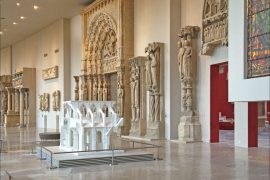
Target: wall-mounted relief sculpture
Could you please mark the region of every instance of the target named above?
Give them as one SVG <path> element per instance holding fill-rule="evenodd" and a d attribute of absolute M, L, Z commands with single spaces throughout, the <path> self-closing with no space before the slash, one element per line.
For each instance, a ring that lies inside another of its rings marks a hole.
<path fill-rule="evenodd" d="M 207 55 L 211 55 L 213 52 L 215 47 L 220 45 L 227 46 L 228 44 L 228 0 L 205 0 L 204 3 L 202 26 L 202 54 Z"/>
<path fill-rule="evenodd" d="M 55 91 L 52 93 L 52 95 L 53 99 L 52 104 L 53 111 L 60 111 L 61 105 L 60 106 L 61 98 L 61 94 L 59 90 Z"/>
<path fill-rule="evenodd" d="M 133 26 L 133 11 L 129 11 L 134 7 L 134 0 L 100 0 L 94 2 L 82 11 L 83 25 L 83 58 L 81 62 L 81 73 L 79 76 L 75 76 L 75 88 L 74 92 L 76 101 L 116 101 L 117 112 L 119 116 L 130 119 L 131 114 L 129 110 L 130 102 L 130 98 L 125 98 L 129 93 L 129 70 L 128 59 L 133 56 L 133 31 L 129 31 Z M 129 132 L 130 124 L 129 120 L 124 122 L 124 126 L 122 132 L 127 135 Z"/>
<path fill-rule="evenodd" d="M 59 74 L 58 70 L 58 66 L 56 66 L 42 70 L 42 74 L 43 80 L 48 80 L 58 78 Z"/>
<path fill-rule="evenodd" d="M 195 48 L 196 42 L 196 38 L 200 28 L 195 26 L 188 26 L 181 29 L 179 35 L 178 34 L 179 39 L 178 43 L 179 49 L 178 56 L 179 74 L 181 86 L 181 113 L 180 122 L 178 128 L 179 140 L 183 142 L 192 142 L 201 141 L 201 127 L 198 115 L 195 111 L 195 91 L 196 63 L 196 53 Z"/>
<path fill-rule="evenodd" d="M 41 95 L 39 95 L 39 98 L 40 104 L 39 109 L 43 112 L 49 112 L 50 110 L 50 95 L 49 93 L 45 93 Z"/>
<path fill-rule="evenodd" d="M 146 90 L 147 90 L 146 95 L 148 110 L 147 115 L 147 132 L 146 137 L 152 139 L 159 139 L 164 138 L 164 129 L 165 129 L 163 109 L 164 109 L 163 99 L 164 87 L 164 48 L 162 43 L 152 43 L 147 46 L 145 50 L 147 54 L 147 59 L 145 63 L 145 70 L 146 76 L 145 74 Z"/>

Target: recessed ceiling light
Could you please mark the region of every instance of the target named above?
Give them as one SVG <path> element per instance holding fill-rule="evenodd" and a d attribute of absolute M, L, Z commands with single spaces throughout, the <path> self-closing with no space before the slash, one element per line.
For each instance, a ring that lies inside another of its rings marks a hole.
<path fill-rule="evenodd" d="M 39 6 L 35 5 L 33 6 L 34 10 L 40 9 L 39 8 Z"/>
<path fill-rule="evenodd" d="M 17 22 L 13 22 L 13 25 L 17 25 L 18 23 Z"/>
<path fill-rule="evenodd" d="M 3 33 L 4 32 L 0 31 L 0 35 L 3 35 Z"/>
<path fill-rule="evenodd" d="M 6 27 L 4 30 L 3 28 L 3 31 L 7 31 Z"/>
<path fill-rule="evenodd" d="M 26 19 L 26 17 L 22 16 L 20 16 L 21 21 L 22 20 Z"/>
<path fill-rule="evenodd" d="M 20 3 L 18 2 L 15 4 L 18 6 L 20 6 Z"/>

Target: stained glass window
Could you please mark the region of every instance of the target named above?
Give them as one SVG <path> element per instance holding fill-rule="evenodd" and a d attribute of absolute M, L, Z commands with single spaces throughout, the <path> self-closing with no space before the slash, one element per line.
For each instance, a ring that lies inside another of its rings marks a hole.
<path fill-rule="evenodd" d="M 247 0 L 248 24 L 248 57 L 247 55 L 248 78 L 258 77 L 263 76 L 270 75 L 270 0 Z"/>

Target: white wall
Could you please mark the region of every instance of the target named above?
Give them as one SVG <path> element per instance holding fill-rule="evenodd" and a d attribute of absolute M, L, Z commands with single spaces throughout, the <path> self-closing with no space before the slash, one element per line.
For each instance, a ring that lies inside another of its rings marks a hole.
<path fill-rule="evenodd" d="M 14 74 L 15 68 L 28 67 L 36 68 L 36 113 L 36 120 L 38 128 L 44 128 L 43 118 L 46 114 L 48 119 L 47 124 L 47 128 L 52 129 L 56 129 L 56 115 L 59 115 L 60 121 L 63 116 L 63 110 L 62 106 L 60 112 L 56 112 L 52 111 L 52 93 L 57 90 L 61 90 L 61 105 L 64 99 L 70 99 L 69 83 L 70 81 L 69 68 L 70 70 L 69 63 L 70 59 L 69 58 L 69 20 L 63 19 L 50 25 L 46 28 L 39 32 L 16 44 L 12 46 L 12 65 L 13 63 L 12 70 Z M 59 66 L 59 78 L 45 81 L 42 78 L 42 70 L 56 65 Z M 50 112 L 41 112 L 39 109 L 39 100 L 38 96 L 44 93 L 50 93 Z M 55 50 L 59 50 L 59 52 L 55 53 Z M 43 57 L 46 52 L 47 57 Z M 64 87 L 68 86 L 68 88 Z"/>
<path fill-rule="evenodd" d="M 200 120 L 202 127 L 202 139 L 205 143 L 210 141 L 210 65 L 228 61 L 228 47 L 220 47 L 215 50 L 212 56 L 208 56 L 200 55 L 201 45 L 201 34 L 200 32 L 197 41 L 197 81 L 197 109 L 199 113 Z M 202 27 L 202 19 L 204 0 L 182 0 L 181 7 L 181 27 L 184 27 L 188 25 L 197 26 Z"/>
<path fill-rule="evenodd" d="M 245 45 L 245 18 L 246 20 L 245 13 L 245 0 L 229 0 L 229 44 L 230 42 L 229 51 L 229 100 L 234 102 L 239 101 L 266 101 L 270 100 L 270 76 L 250 79 L 245 79 L 244 76 L 245 68 L 244 70 L 246 58 L 245 56 L 246 52 Z"/>
<path fill-rule="evenodd" d="M 70 45 L 71 49 L 70 53 L 71 57 L 71 70 L 70 74 L 71 84 L 70 91 L 71 89 L 71 99 L 74 100 L 75 98 L 74 92 L 75 82 L 73 76 L 77 75 L 76 76 L 81 74 L 81 68 L 82 52 L 83 44 L 82 33 L 83 29 L 82 28 L 82 19 L 81 15 L 77 15 L 70 20 L 70 37 L 71 43 Z"/>
<path fill-rule="evenodd" d="M 1 49 L 0 70 L 0 75 L 10 75 L 11 73 L 11 57 L 12 59 L 11 54 L 12 49 L 9 45 L 9 47 L 2 49 Z"/>

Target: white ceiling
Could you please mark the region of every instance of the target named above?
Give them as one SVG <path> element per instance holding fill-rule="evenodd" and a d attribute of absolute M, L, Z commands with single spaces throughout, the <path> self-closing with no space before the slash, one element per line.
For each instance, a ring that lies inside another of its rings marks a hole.
<path fill-rule="evenodd" d="M 1 48 L 3 48 L 13 44 L 24 39 L 29 36 L 39 31 L 50 24 L 61 18 L 70 18 L 80 13 L 80 12 L 83 7 L 82 0 L 0 0 L 1 6 L 1 17 L 6 18 L 1 20 L 1 28 L 0 28 L 3 33 L 1 36 Z M 33 5 L 39 6 L 39 10 L 34 10 Z M 27 17 L 25 20 L 21 20 L 20 17 L 21 16 Z M 15 4 L 18 2 L 21 3 L 19 7 Z M 17 25 L 13 25 L 13 22 L 17 22 Z"/>

